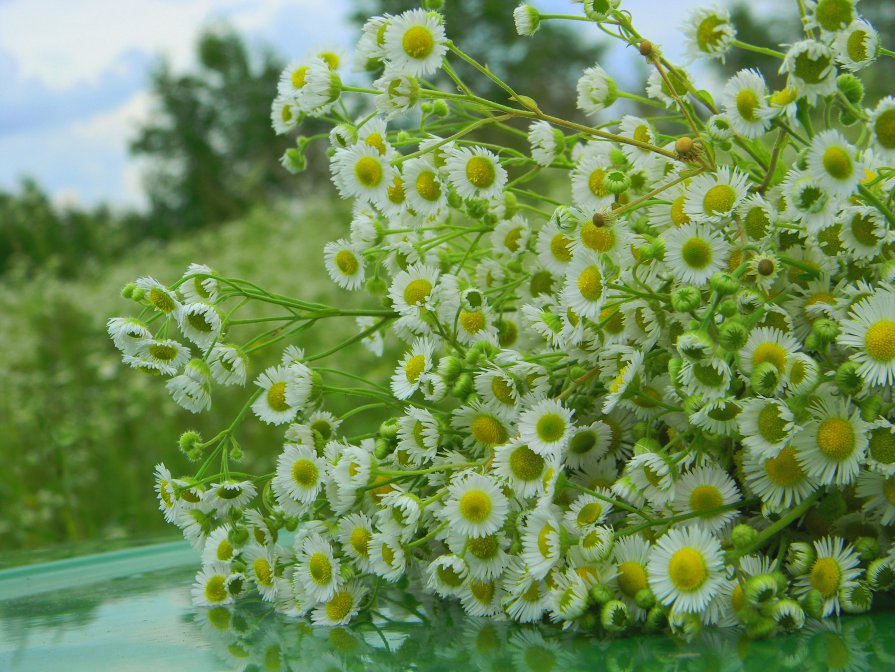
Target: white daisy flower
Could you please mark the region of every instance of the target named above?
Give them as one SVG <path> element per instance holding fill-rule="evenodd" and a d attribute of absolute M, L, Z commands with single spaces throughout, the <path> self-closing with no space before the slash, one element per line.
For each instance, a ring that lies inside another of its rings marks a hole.
<path fill-rule="evenodd" d="M 219 286 L 213 270 L 208 266 L 203 264 L 191 263 L 182 277 L 182 282 L 177 289 L 187 302 L 204 302 L 215 303 L 219 296 Z"/>
<path fill-rule="evenodd" d="M 310 505 L 315 501 L 327 478 L 328 467 L 325 461 L 319 458 L 313 448 L 305 445 L 286 444 L 283 451 L 278 458 L 276 472 L 271 484 L 277 501 L 289 515 L 300 515 L 307 511 Z"/>
<path fill-rule="evenodd" d="M 531 450 L 540 455 L 548 458 L 561 455 L 564 451 L 568 443 L 573 429 L 572 419 L 572 411 L 563 407 L 561 403 L 552 399 L 543 399 L 522 412 L 519 419 L 519 430 L 522 441 L 526 443 Z"/>
<path fill-rule="evenodd" d="M 813 590 L 819 591 L 824 598 L 823 609 L 823 617 L 840 612 L 840 596 L 855 587 L 863 571 L 860 566 L 860 556 L 850 544 L 846 545 L 841 537 L 824 537 L 812 543 L 816 552 L 816 558 L 812 564 L 809 572 L 796 578 L 795 591 L 797 595 L 803 595 Z"/>
<path fill-rule="evenodd" d="M 617 84 L 598 64 L 585 69 L 576 86 L 577 92 L 577 107 L 584 112 L 592 115 L 613 104 L 618 96 Z"/>
<path fill-rule="evenodd" d="M 836 215 L 841 208 L 841 202 L 828 193 L 820 186 L 815 178 L 806 172 L 791 169 L 787 174 L 781 186 L 787 205 L 786 210 L 782 213 L 784 217 L 792 221 L 800 222 L 807 230 L 809 234 L 817 235 L 821 231 L 833 225 Z"/>
<path fill-rule="evenodd" d="M 474 147 L 470 148 L 457 146 L 448 155 L 446 167 L 451 185 L 460 196 L 465 199 L 495 199 L 500 196 L 507 181 L 507 172 L 501 165 L 498 156 L 484 147 Z"/>
<path fill-rule="evenodd" d="M 807 154 L 808 170 L 819 186 L 835 198 L 846 198 L 854 192 L 863 174 L 863 164 L 858 160 L 856 148 L 850 144 L 838 130 L 830 129 L 819 132 L 813 139 Z"/>
<path fill-rule="evenodd" d="M 536 244 L 538 260 L 543 264 L 545 268 L 555 274 L 561 275 L 565 273 L 573 257 L 572 251 L 573 239 L 569 233 L 561 230 L 556 222 L 552 219 L 540 229 Z"/>
<path fill-rule="evenodd" d="M 711 533 L 698 527 L 688 527 L 683 529 L 673 529 L 662 535 L 652 549 L 648 566 L 649 583 L 658 600 L 675 611 L 690 613 L 699 613 L 707 606 L 719 589 L 724 579 L 724 562 L 720 543 Z"/>
<path fill-rule="evenodd" d="M 550 464 L 547 460 L 523 443 L 513 442 L 496 447 L 494 455 L 493 473 L 501 480 L 507 483 L 516 497 L 521 499 L 541 494 L 543 490 L 542 479 Z"/>
<path fill-rule="evenodd" d="M 464 435 L 464 443 L 471 446 L 476 445 L 486 448 L 494 448 L 506 442 L 510 435 L 508 428 L 508 422 L 502 409 L 494 405 L 474 401 L 469 404 L 460 407 L 453 412 L 451 423 L 454 428 L 460 430 Z"/>
<path fill-rule="evenodd" d="M 747 400 L 742 405 L 742 411 L 738 417 L 739 429 L 742 435 L 742 443 L 754 455 L 761 458 L 775 458 L 801 428 L 795 422 L 793 413 L 783 401 L 777 399 L 758 396 Z"/>
<path fill-rule="evenodd" d="M 528 567 L 531 577 L 537 579 L 543 579 L 557 563 L 560 559 L 562 550 L 560 533 L 561 519 L 559 510 L 554 505 L 544 505 L 527 513 L 522 528 L 522 559 Z"/>
<path fill-rule="evenodd" d="M 170 379 L 166 384 L 166 389 L 178 405 L 192 413 L 199 413 L 210 409 L 212 404 L 211 397 L 211 372 L 207 364 L 202 359 L 194 359 L 187 363 L 181 374 Z"/>
<path fill-rule="evenodd" d="M 211 374 L 215 382 L 224 385 L 244 385 L 246 381 L 248 357 L 238 345 L 230 344 L 216 343 L 212 348 L 208 361 Z"/>
<path fill-rule="evenodd" d="M 399 363 L 391 379 L 391 389 L 397 399 L 408 399 L 419 388 L 421 381 L 421 376 L 431 370 L 433 366 L 434 343 L 426 337 L 416 339 L 412 346 Z"/>
<path fill-rule="evenodd" d="M 234 601 L 234 595 L 229 589 L 234 582 L 234 578 L 240 577 L 241 575 L 232 574 L 229 564 L 224 563 L 214 563 L 203 566 L 198 573 L 191 589 L 191 595 L 194 606 L 201 607 L 211 607 L 230 604 Z"/>
<path fill-rule="evenodd" d="M 797 459 L 795 447 L 786 446 L 774 457 L 767 458 L 758 456 L 753 451 L 746 451 L 744 458 L 744 466 L 745 482 L 749 489 L 762 501 L 763 509 L 770 513 L 779 513 L 794 507 L 816 490 L 817 485 L 813 478 L 807 475 Z"/>
<path fill-rule="evenodd" d="M 361 512 L 355 512 L 341 518 L 339 522 L 337 537 L 345 554 L 356 564 L 361 571 L 366 572 L 370 571 L 370 561 L 369 544 L 373 535 L 373 524 L 369 517 Z"/>
<path fill-rule="evenodd" d="M 767 93 L 765 80 L 757 70 L 745 69 L 738 72 L 728 80 L 723 93 L 722 102 L 728 120 L 735 132 L 747 138 L 757 138 L 763 135 L 769 129 L 770 121 L 765 97 Z"/>
<path fill-rule="evenodd" d="M 655 146 L 656 142 L 656 134 L 652 126 L 647 120 L 631 115 L 625 115 L 619 125 L 619 135 Z M 657 155 L 651 150 L 625 143 L 620 145 L 622 152 L 636 170 L 647 170 L 654 166 L 657 160 Z"/>
<path fill-rule="evenodd" d="M 834 63 L 834 54 L 831 48 L 824 43 L 811 39 L 807 39 L 795 43 L 788 49 L 778 72 L 787 76 L 787 87 L 797 90 L 810 104 L 814 105 L 817 98 L 829 95 L 836 92 L 836 69 Z"/>
<path fill-rule="evenodd" d="M 554 585 L 550 588 L 549 601 L 550 619 L 555 622 L 570 621 L 578 618 L 584 614 L 587 608 L 589 599 L 589 587 L 575 570 L 570 569 L 558 574 L 555 578 Z"/>
<path fill-rule="evenodd" d="M 274 130 L 277 135 L 284 135 L 297 128 L 302 120 L 302 114 L 292 95 L 279 95 L 274 100 L 271 107 L 271 124 Z"/>
<path fill-rule="evenodd" d="M 540 25 L 540 13 L 535 7 L 523 3 L 517 6 L 513 11 L 514 24 L 518 35 L 526 37 L 531 37 L 538 29 Z"/>
<path fill-rule="evenodd" d="M 434 215 L 447 205 L 447 187 L 443 184 L 438 170 L 432 160 L 431 155 L 408 160 L 403 166 L 404 187 L 407 206 L 422 215 Z"/>
<path fill-rule="evenodd" d="M 462 558 L 454 554 L 443 554 L 428 564 L 426 569 L 427 577 L 427 587 L 443 598 L 458 597 L 462 592 L 462 588 L 468 573 L 468 566 Z"/>
<path fill-rule="evenodd" d="M 568 446 L 564 459 L 565 464 L 572 469 L 584 469 L 602 459 L 608 453 L 612 439 L 612 431 L 608 425 L 601 421 L 595 421 L 589 425 L 576 427 L 572 429 Z"/>
<path fill-rule="evenodd" d="M 278 568 L 278 555 L 274 546 L 263 546 L 255 544 L 251 544 L 245 549 L 244 558 L 246 565 L 246 572 L 248 576 L 256 586 L 264 601 L 272 602 L 276 600 L 278 593 L 283 585 L 283 579 L 277 575 Z"/>
<path fill-rule="evenodd" d="M 448 537 L 448 545 L 453 551 L 463 553 L 463 557 L 468 567 L 468 574 L 470 578 L 478 580 L 486 580 L 499 579 L 503 572 L 510 556 L 505 552 L 509 544 L 509 539 L 505 534 L 497 533 L 479 537 L 466 537 L 451 531 Z"/>
<path fill-rule="evenodd" d="M 544 581 L 531 577 L 525 564 L 516 556 L 511 556 L 508 566 L 504 574 L 503 586 L 505 593 L 502 601 L 502 605 L 507 614 L 515 621 L 521 623 L 535 623 L 540 621 L 547 606 L 549 595 L 549 589 Z"/>
<path fill-rule="evenodd" d="M 363 257 L 355 246 L 343 239 L 337 241 L 326 243 L 324 247 L 324 266 L 331 279 L 343 289 L 356 290 L 362 288 L 365 278 L 365 269 Z"/>
<path fill-rule="evenodd" d="M 158 372 L 164 375 L 174 375 L 185 364 L 190 360 L 191 353 L 188 347 L 172 339 L 156 340 L 150 337 L 127 346 L 132 350 L 133 354 L 124 354 L 122 358 L 123 363 L 133 368 L 154 372 Z"/>
<path fill-rule="evenodd" d="M 253 412 L 265 423 L 275 425 L 284 424 L 292 421 L 300 409 L 289 402 L 293 395 L 300 396 L 299 390 L 305 382 L 299 370 L 294 367 L 286 366 L 269 367 L 256 379 L 255 384 L 261 389 L 261 393 L 252 405 Z"/>
<path fill-rule="evenodd" d="M 613 546 L 612 553 L 615 569 L 615 575 L 611 584 L 620 594 L 621 598 L 632 611 L 632 615 L 638 620 L 645 618 L 646 612 L 638 606 L 635 600 L 638 593 L 642 590 L 649 588 L 648 573 L 647 567 L 651 548 L 650 542 L 637 535 L 630 535 L 618 539 Z"/>
<path fill-rule="evenodd" d="M 459 594 L 461 604 L 466 613 L 474 617 L 486 617 L 493 616 L 500 612 L 503 593 L 502 587 L 495 580 L 479 580 L 468 578 L 464 583 Z"/>
<path fill-rule="evenodd" d="M 531 228 L 528 221 L 519 214 L 511 218 L 501 220 L 495 227 L 491 235 L 492 248 L 497 255 L 514 258 L 524 254 L 527 250 L 528 241 L 531 234 Z"/>
<path fill-rule="evenodd" d="M 614 196 L 606 187 L 605 179 L 611 168 L 608 158 L 589 153 L 584 155 L 574 168 L 571 175 L 572 193 L 572 199 L 575 205 L 585 211 L 591 212 L 609 208 L 614 201 Z"/>
<path fill-rule="evenodd" d="M 114 317 L 107 320 L 107 332 L 117 348 L 126 355 L 135 355 L 141 343 L 153 339 L 153 335 L 143 321 L 130 317 Z M 179 368 L 186 360 L 174 368 Z"/>
<path fill-rule="evenodd" d="M 343 198 L 360 198 L 375 205 L 388 200 L 388 191 L 395 177 L 395 170 L 385 157 L 381 156 L 377 148 L 359 142 L 349 148 L 336 150 L 330 165 L 333 181 Z"/>
<path fill-rule="evenodd" d="M 170 472 L 163 463 L 157 464 L 154 471 L 155 481 L 155 490 L 159 503 L 159 509 L 164 515 L 165 521 L 169 523 L 173 523 L 181 509 L 179 505 L 180 501 L 175 493 L 174 486 L 174 480 Z"/>
<path fill-rule="evenodd" d="M 850 256 L 856 259 L 871 260 L 882 252 L 886 243 L 892 241 L 893 237 L 892 233 L 888 230 L 885 218 L 876 208 L 868 206 L 850 206 L 843 209 L 836 219 L 837 227 L 831 229 L 834 233 L 838 227 L 839 241 Z"/>
<path fill-rule="evenodd" d="M 495 533 L 503 526 L 508 510 L 508 500 L 492 478 L 467 471 L 454 475 L 448 487 L 448 498 L 440 514 L 449 523 L 451 530 L 459 534 L 475 538 L 481 537 Z"/>
<path fill-rule="evenodd" d="M 716 4 L 708 7 L 695 8 L 681 27 L 687 39 L 687 52 L 693 58 L 717 58 L 723 63 L 736 37 L 736 30 L 730 19 L 730 13 Z"/>
<path fill-rule="evenodd" d="M 536 121 L 528 129 L 528 139 L 531 149 L 531 156 L 537 164 L 543 167 L 549 167 L 565 149 L 565 136 L 559 129 L 555 129 L 548 121 Z"/>
<path fill-rule="evenodd" d="M 212 483 L 202 495 L 203 503 L 209 511 L 213 511 L 218 515 L 223 517 L 234 509 L 244 509 L 254 498 L 257 494 L 257 489 L 251 481 L 240 481 L 231 479 L 218 483 Z"/>
<path fill-rule="evenodd" d="M 679 282 L 703 287 L 714 274 L 725 267 L 725 255 L 728 245 L 719 233 L 699 224 L 686 224 L 678 228 L 668 230 L 662 234 L 665 245 L 665 260 L 668 271 Z"/>
<path fill-rule="evenodd" d="M 487 403 L 505 410 L 508 417 L 512 418 L 516 415 L 517 407 L 524 390 L 522 383 L 517 376 L 513 375 L 509 372 L 495 366 L 484 369 L 475 376 L 474 385 L 479 396 Z"/>
<path fill-rule="evenodd" d="M 806 424 L 804 430 L 798 434 L 794 440 L 798 460 L 806 474 L 823 484 L 847 485 L 855 481 L 865 459 L 868 440 L 867 433 L 869 425 L 861 419 L 859 410 L 851 407 L 846 400 L 832 398 L 823 398 L 811 408 L 812 420 Z"/>
<path fill-rule="evenodd" d="M 870 469 L 890 476 L 895 474 L 895 425 L 883 418 L 879 418 L 870 430 L 868 444 L 867 464 Z"/>
<path fill-rule="evenodd" d="M 669 458 L 658 453 L 650 452 L 644 452 L 636 455 L 629 460 L 625 467 L 625 473 L 630 479 L 631 484 L 635 490 L 643 495 L 653 506 L 662 507 L 674 499 L 676 486 L 677 466 L 670 462 Z M 615 488 L 618 482 L 613 485 L 613 492 L 619 493 L 620 489 Z"/>
<path fill-rule="evenodd" d="M 567 305 L 579 316 L 593 320 L 598 317 L 605 301 L 606 296 L 605 285 L 608 281 L 603 264 L 595 254 L 582 252 L 576 255 L 566 272 L 565 283 L 562 296 Z"/>
<path fill-rule="evenodd" d="M 438 281 L 440 273 L 436 267 L 418 263 L 410 266 L 396 275 L 393 280 L 389 292 L 394 308 L 402 315 L 414 318 L 419 320 L 428 309 L 432 308 L 431 295 Z"/>
<path fill-rule="evenodd" d="M 370 562 L 374 573 L 389 582 L 394 582 L 398 580 L 404 575 L 407 564 L 407 558 L 399 539 L 394 533 L 387 531 L 378 531 L 373 534 L 369 543 Z"/>
<path fill-rule="evenodd" d="M 387 68 L 381 77 L 373 82 L 373 88 L 381 93 L 375 97 L 374 101 L 377 112 L 389 120 L 408 114 L 417 108 L 420 98 L 420 85 L 416 78 Z"/>
<path fill-rule="evenodd" d="M 220 563 L 229 564 L 234 560 L 239 558 L 243 550 L 242 548 L 234 547 L 231 543 L 229 537 L 231 526 L 227 524 L 215 529 L 206 539 L 204 548 L 202 552 L 202 565 L 209 565 L 215 563 Z"/>
<path fill-rule="evenodd" d="M 758 194 L 749 194 L 740 204 L 737 211 L 740 216 L 747 237 L 753 241 L 764 241 L 773 231 L 773 227 L 779 216 L 775 206 Z"/>
<path fill-rule="evenodd" d="M 895 382 L 895 292 L 887 289 L 879 291 L 872 296 L 863 299 L 852 305 L 847 318 L 840 323 L 839 345 L 852 352 L 850 359 L 859 363 L 858 374 L 871 386 L 892 386 Z"/>
<path fill-rule="evenodd" d="M 895 476 L 869 471 L 863 471 L 860 475 L 857 482 L 856 493 L 858 497 L 866 500 L 863 506 L 866 515 L 873 520 L 879 520 L 880 524 L 886 526 L 895 521 Z"/>
<path fill-rule="evenodd" d="M 644 356 L 644 352 L 640 350 L 631 350 L 624 357 L 624 364 L 619 367 L 618 373 L 610 384 L 606 388 L 607 393 L 603 400 L 602 411 L 606 415 L 613 410 L 635 380 L 643 364 Z"/>
<path fill-rule="evenodd" d="M 720 398 L 706 403 L 697 411 L 689 415 L 689 421 L 694 425 L 705 429 L 721 436 L 734 436 L 738 430 L 737 421 L 742 409 L 739 403 L 729 398 Z"/>
<path fill-rule="evenodd" d="M 175 293 L 150 276 L 147 276 L 136 279 L 135 283 L 136 287 L 144 292 L 144 298 L 154 309 L 163 314 L 177 318 L 182 309 L 182 305 Z"/>
<path fill-rule="evenodd" d="M 870 131 L 871 142 L 878 159 L 882 161 L 891 163 L 895 162 L 895 96 L 886 96 L 879 101 L 876 107 L 870 114 L 867 127 Z"/>
<path fill-rule="evenodd" d="M 355 580 L 340 585 L 330 598 L 315 608 L 311 614 L 311 621 L 318 626 L 329 627 L 348 624 L 359 612 L 363 599 L 368 592 L 366 586 L 359 581 Z"/>
<path fill-rule="evenodd" d="M 806 7 L 808 13 L 804 21 L 806 29 L 820 28 L 824 37 L 829 37 L 829 33 L 837 33 L 847 28 L 856 17 L 856 5 L 859 0 L 808 0 Z"/>
<path fill-rule="evenodd" d="M 602 523 L 612 511 L 614 505 L 607 499 L 613 499 L 610 491 L 603 489 L 598 490 L 605 498 L 601 499 L 589 494 L 579 494 L 572 503 L 564 515 L 564 519 L 567 529 L 577 536 L 581 536 L 586 531 L 593 526 Z"/>
<path fill-rule="evenodd" d="M 677 481 L 674 508 L 682 513 L 697 514 L 696 517 L 683 521 L 683 525 L 694 525 L 711 532 L 719 532 L 735 518 L 738 512 L 736 510 L 718 511 L 713 510 L 740 501 L 740 493 L 735 483 L 724 470 L 713 466 L 702 466 L 685 474 Z"/>
<path fill-rule="evenodd" d="M 315 600 L 322 602 L 331 599 L 343 583 L 339 559 L 335 558 L 331 545 L 324 537 L 314 532 L 307 535 L 301 542 L 296 555 L 295 580 L 299 582 L 308 595 Z"/>
<path fill-rule="evenodd" d="M 705 362 L 696 362 L 689 360 L 684 360 L 679 376 L 679 380 L 686 394 L 699 394 L 707 400 L 712 401 L 726 397 L 732 378 L 732 373 L 729 365 L 723 359 L 711 359 Z"/>
<path fill-rule="evenodd" d="M 405 11 L 390 19 L 385 28 L 383 44 L 384 53 L 390 68 L 397 72 L 417 77 L 432 75 L 440 68 L 442 59 L 448 49 L 444 29 L 437 15 L 421 9 Z"/>
<path fill-rule="evenodd" d="M 860 70 L 872 64 L 879 56 L 881 47 L 879 34 L 868 22 L 861 19 L 856 19 L 845 30 L 838 33 L 833 46 L 836 54 L 837 61 L 846 69 L 852 72 Z"/>
<path fill-rule="evenodd" d="M 178 315 L 178 324 L 183 334 L 199 348 L 204 351 L 210 349 L 220 336 L 223 324 L 223 320 L 220 310 L 212 304 L 203 302 L 184 304 Z"/>
<path fill-rule="evenodd" d="M 796 353 L 801 349 L 800 344 L 794 337 L 773 327 L 759 327 L 752 330 L 745 345 L 739 352 L 739 366 L 746 375 L 750 375 L 755 367 L 765 363 L 772 363 L 780 375 L 780 384 L 778 388 L 783 386 L 792 354 Z"/>
<path fill-rule="evenodd" d="M 713 174 L 702 174 L 694 177 L 689 187 L 687 197 L 684 206 L 684 212 L 694 222 L 720 222 L 729 217 L 746 196 L 748 178 L 736 168 L 732 170 L 727 166 L 722 166 Z"/>

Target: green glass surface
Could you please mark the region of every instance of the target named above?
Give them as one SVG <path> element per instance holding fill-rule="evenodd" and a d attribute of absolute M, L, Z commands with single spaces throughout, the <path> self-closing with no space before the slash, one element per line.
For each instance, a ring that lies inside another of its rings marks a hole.
<path fill-rule="evenodd" d="M 840 670 L 852 672 L 895 669 L 895 612 L 884 612 L 807 625 L 803 632 L 766 641 L 748 641 L 735 630 L 708 629 L 686 644 L 664 636 L 638 636 L 607 641 L 580 633 L 568 633 L 547 625 L 525 626 L 467 617 L 454 605 L 401 593 L 389 594 L 390 605 L 375 620 L 348 628 L 318 628 L 274 614 L 268 606 L 255 599 L 237 608 L 195 609 L 191 604 L 189 590 L 198 562 L 197 554 L 185 543 L 176 542 L 32 565 L 0 572 L 0 670 L 14 672 L 172 670 L 184 671 L 289 670 L 355 670 L 486 671 L 667 670 L 719 671 Z"/>

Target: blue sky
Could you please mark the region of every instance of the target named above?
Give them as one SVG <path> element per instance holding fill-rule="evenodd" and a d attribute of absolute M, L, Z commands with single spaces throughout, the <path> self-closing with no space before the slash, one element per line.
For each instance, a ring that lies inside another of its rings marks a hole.
<path fill-rule="evenodd" d="M 203 26 L 223 18 L 245 34 L 250 43 L 270 44 L 287 58 L 300 56 L 319 43 L 351 48 L 357 30 L 344 22 L 353 0 L 0 0 L 0 188 L 13 188 L 23 174 L 35 177 L 61 202 L 71 199 L 90 204 L 102 201 L 137 207 L 144 203 L 139 164 L 128 157 L 127 144 L 139 122 L 152 113 L 152 101 L 147 92 L 148 68 L 163 53 L 178 70 L 191 67 L 194 40 Z M 692 7 L 706 4 L 706 0 L 622 0 L 633 15 L 641 33 L 666 46 L 666 53 L 675 56 L 678 28 Z M 531 3 L 546 11 L 572 13 L 581 10 L 567 0 L 535 0 Z M 624 55 L 616 51 L 605 67 L 618 76 L 625 68 Z M 515 2 L 507 0 L 508 21 Z M 462 35 L 451 34 L 462 44 Z"/>

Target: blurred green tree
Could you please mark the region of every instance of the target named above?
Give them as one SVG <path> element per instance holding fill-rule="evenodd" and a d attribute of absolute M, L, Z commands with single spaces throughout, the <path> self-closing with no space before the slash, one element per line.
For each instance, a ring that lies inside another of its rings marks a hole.
<path fill-rule="evenodd" d="M 272 52 L 262 48 L 255 58 L 241 37 L 229 27 L 217 26 L 205 30 L 199 38 L 196 49 L 198 69 L 188 74 L 176 74 L 166 60 L 160 61 L 151 74 L 151 89 L 156 105 L 155 113 L 130 144 L 133 155 L 148 159 L 147 189 L 156 236 L 166 238 L 175 232 L 219 224 L 243 215 L 255 204 L 286 188 L 289 176 L 277 163 L 289 142 L 275 135 L 270 125 L 269 110 L 284 62 Z"/>

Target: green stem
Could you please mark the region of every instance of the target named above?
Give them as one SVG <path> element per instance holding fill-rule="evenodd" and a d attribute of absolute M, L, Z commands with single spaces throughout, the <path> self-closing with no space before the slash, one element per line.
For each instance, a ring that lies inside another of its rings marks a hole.
<path fill-rule="evenodd" d="M 884 215 L 890 226 L 891 227 L 895 228 L 895 215 L 872 191 L 862 184 L 858 188 L 860 194 L 863 199 L 871 204 Z"/>
<path fill-rule="evenodd" d="M 764 55 L 782 59 L 786 56 L 784 53 L 779 51 L 746 43 L 739 40 L 733 40 L 732 45 L 741 49 Z"/>
<path fill-rule="evenodd" d="M 730 552 L 727 556 L 727 560 L 730 564 L 734 563 L 742 557 L 762 548 L 768 542 L 778 533 L 804 514 L 817 500 L 826 489 L 822 487 L 817 490 L 811 495 L 794 508 L 790 510 L 777 521 L 773 524 L 759 533 L 754 542 L 741 550 Z"/>
<path fill-rule="evenodd" d="M 606 496 L 600 493 L 570 481 L 565 481 L 565 487 L 587 494 L 601 500 L 612 504 L 617 508 L 638 515 L 653 524 L 657 524 L 658 521 L 648 516 L 640 510 L 620 500 Z"/>

